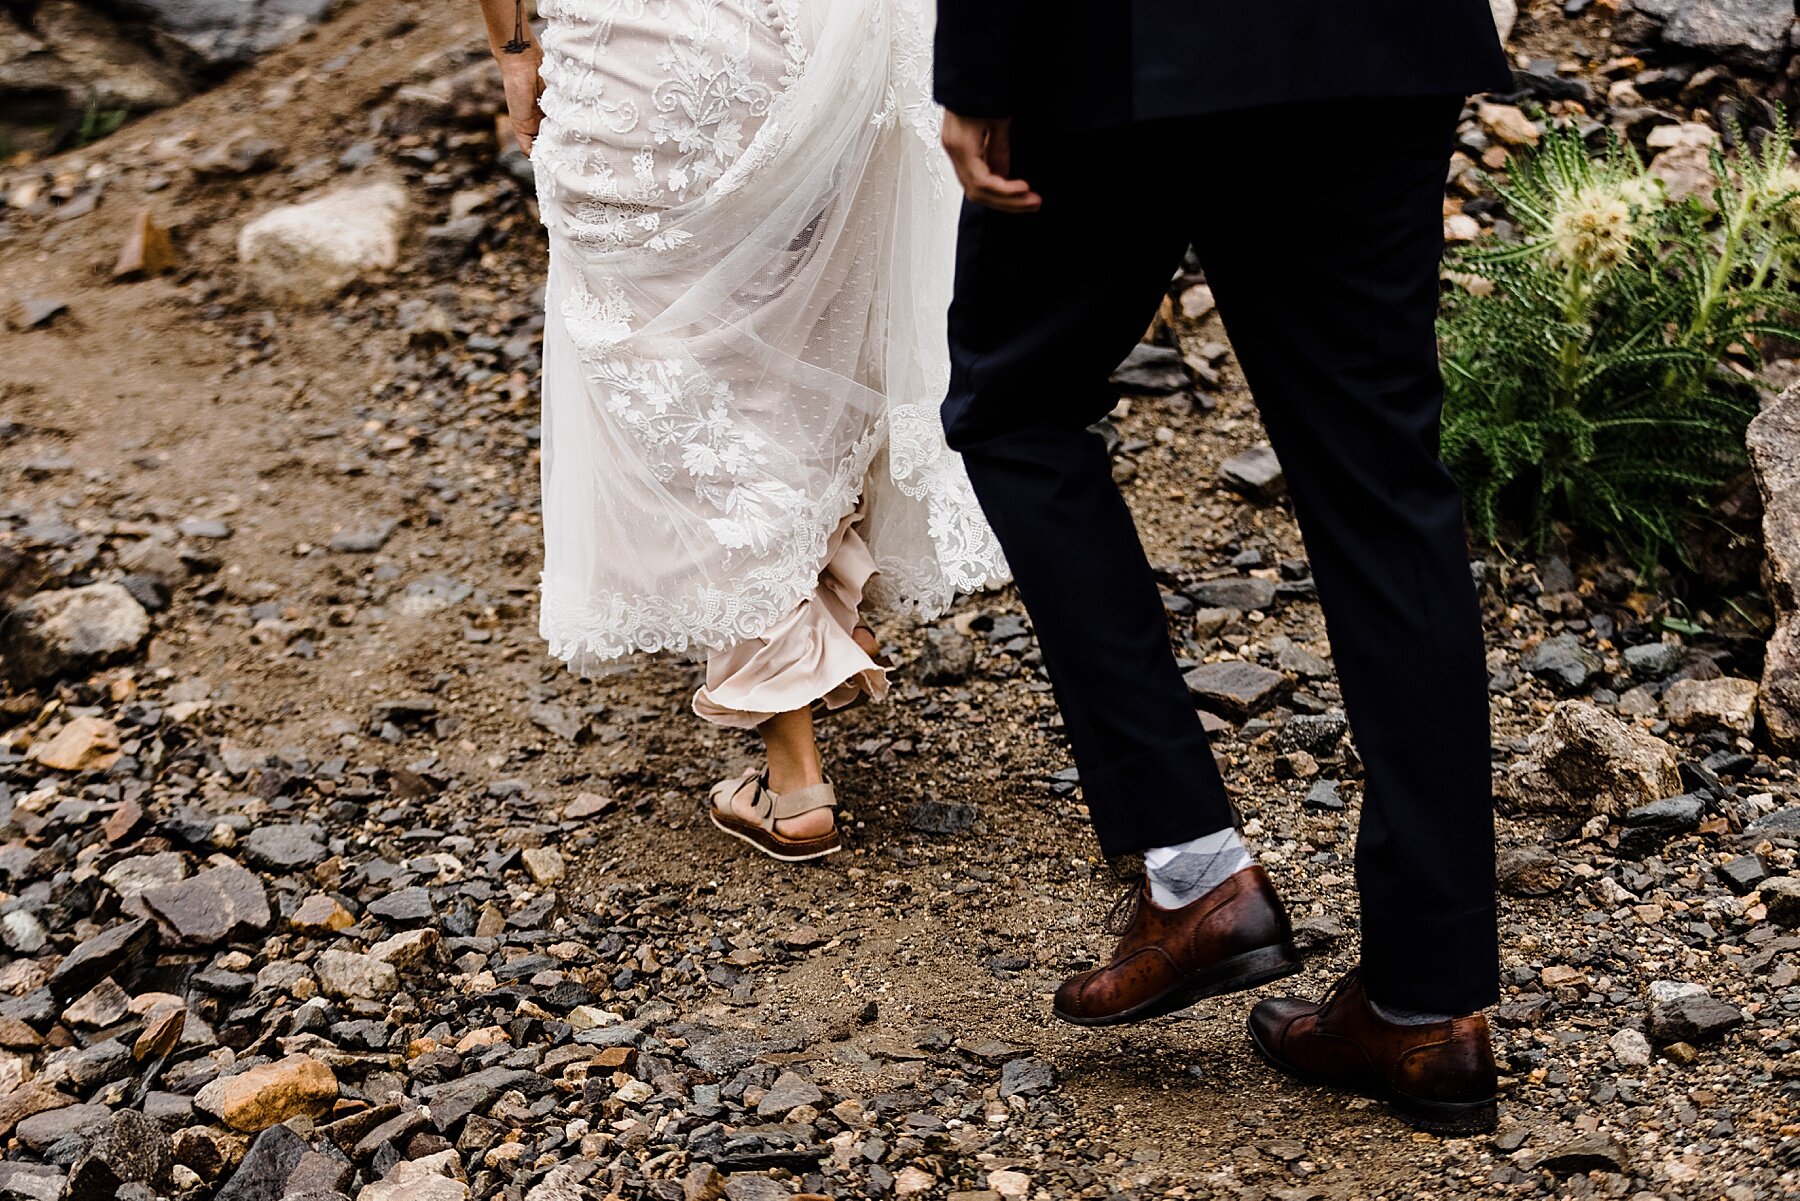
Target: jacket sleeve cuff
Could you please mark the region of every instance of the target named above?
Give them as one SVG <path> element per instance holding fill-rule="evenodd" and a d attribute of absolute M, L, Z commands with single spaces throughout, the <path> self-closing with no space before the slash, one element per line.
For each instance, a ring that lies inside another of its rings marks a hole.
<path fill-rule="evenodd" d="M 1021 15 L 1018 0 L 939 0 L 935 47 L 934 96 L 938 103 L 956 114 L 973 117 L 1000 117 L 1013 115 L 1018 107 L 1017 57 Z"/>

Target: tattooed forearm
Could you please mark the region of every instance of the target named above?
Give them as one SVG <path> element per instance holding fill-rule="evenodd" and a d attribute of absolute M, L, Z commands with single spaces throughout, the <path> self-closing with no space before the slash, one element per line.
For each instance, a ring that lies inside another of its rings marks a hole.
<path fill-rule="evenodd" d="M 524 0 L 514 0 L 514 28 L 512 38 L 502 46 L 502 50 L 508 54 L 521 54 L 530 49 L 531 44 L 525 35 Z"/>

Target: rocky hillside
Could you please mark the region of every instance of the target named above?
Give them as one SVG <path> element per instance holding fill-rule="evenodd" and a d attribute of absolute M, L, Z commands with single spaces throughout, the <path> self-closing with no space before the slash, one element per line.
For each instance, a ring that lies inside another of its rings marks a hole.
<path fill-rule="evenodd" d="M 1480 558 L 1502 801 L 1503 1127 L 1489 1139 L 1415 1137 L 1376 1108 L 1281 1080 L 1249 1054 L 1240 997 L 1127 1031 L 1088 1033 L 1047 1020 L 1054 984 L 1108 951 L 1098 922 L 1130 868 L 1097 857 L 1028 619 L 1010 593 L 970 597 L 934 629 L 891 620 L 879 632 L 903 670 L 893 703 L 837 718 L 828 734 L 852 849 L 804 872 L 744 856 L 700 817 L 705 787 L 748 761 L 752 745 L 686 717 L 696 665 L 639 659 L 586 683 L 547 663 L 534 631 L 538 355 L 543 245 L 524 161 L 507 148 L 473 10 L 353 0 L 305 36 L 90 145 L 12 158 L 0 181 L 0 1121 L 0 1198 L 450 1201 L 1109 1198 L 1602 1197 L 1750 1201 L 1800 1190 L 1800 781 L 1793 756 L 1800 397 L 1770 406 L 1753 433 L 1769 564 L 1731 588 L 1645 577 L 1578 544 L 1532 561 Z M 1363 788 L 1303 547 L 1203 278 L 1177 279 L 1158 331 L 1122 371 L 1109 444 L 1159 574 L 1175 639 L 1253 841 L 1294 911 L 1309 962 L 1295 989 L 1318 992 L 1356 956 L 1353 838 Z M 1758 58 L 1758 0 L 1613 8 L 1576 1 L 1519 14 L 1520 92 L 1470 106 L 1445 213 L 1453 237 L 1484 238 L 1508 217 L 1473 172 L 1560 115 L 1617 127 L 1657 156 L 1708 142 L 1786 92 L 1787 30 Z M 1418 753 L 1432 753 L 1432 714 L 1418 714 Z"/>

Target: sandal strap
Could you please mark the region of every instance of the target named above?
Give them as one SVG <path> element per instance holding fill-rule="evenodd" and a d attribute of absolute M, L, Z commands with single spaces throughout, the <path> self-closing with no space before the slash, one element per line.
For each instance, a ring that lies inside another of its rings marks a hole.
<path fill-rule="evenodd" d="M 833 784 L 827 782 L 779 794 L 768 788 L 766 771 L 755 776 L 752 808 L 762 828 L 772 832 L 776 821 L 789 819 L 823 808 L 835 808 L 837 803 Z"/>

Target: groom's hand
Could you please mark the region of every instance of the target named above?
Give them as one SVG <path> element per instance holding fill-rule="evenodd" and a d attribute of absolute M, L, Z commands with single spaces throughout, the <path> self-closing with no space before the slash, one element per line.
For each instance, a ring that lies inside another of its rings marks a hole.
<path fill-rule="evenodd" d="M 974 118 L 946 112 L 943 123 L 942 142 L 968 199 L 995 210 L 1012 213 L 1035 213 L 1042 207 L 1042 200 L 1024 179 L 1011 178 L 1011 118 Z"/>

